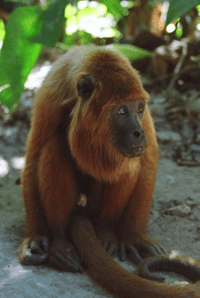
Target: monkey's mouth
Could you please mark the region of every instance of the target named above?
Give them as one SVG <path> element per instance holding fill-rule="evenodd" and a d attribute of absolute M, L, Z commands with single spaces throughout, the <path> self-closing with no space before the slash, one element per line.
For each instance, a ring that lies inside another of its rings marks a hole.
<path fill-rule="evenodd" d="M 133 147 L 132 150 L 133 154 L 132 152 L 133 156 L 137 157 L 135 156 L 141 156 L 145 151 L 145 147 L 143 146 L 139 146 L 141 147 Z"/>
<path fill-rule="evenodd" d="M 127 149 L 121 150 L 121 152 L 123 155 L 123 156 L 131 158 L 134 157 L 138 157 L 142 155 L 143 155 L 143 154 L 145 151 L 145 146 L 142 146 L 138 147 L 132 147 L 131 149 Z"/>

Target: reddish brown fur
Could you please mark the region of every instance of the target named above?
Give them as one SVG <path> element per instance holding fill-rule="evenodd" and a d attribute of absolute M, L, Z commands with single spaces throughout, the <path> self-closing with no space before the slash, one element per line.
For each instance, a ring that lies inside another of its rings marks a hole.
<path fill-rule="evenodd" d="M 134 102 L 141 100 L 147 103 L 148 95 L 143 88 L 138 75 L 126 58 L 117 53 L 106 50 L 83 47 L 75 47 L 59 60 L 55 64 L 44 82 L 37 95 L 32 118 L 32 123 L 27 145 L 26 162 L 22 178 L 24 202 L 26 211 L 27 235 L 21 247 L 19 260 L 23 263 L 27 263 L 26 250 L 31 249 L 32 243 L 40 242 L 41 237 L 47 237 L 50 242 L 49 255 L 48 260 L 51 265 L 64 270 L 68 269 L 66 260 L 69 256 L 66 250 L 72 240 L 94 279 L 116 297 L 162 297 L 181 298 L 200 297 L 200 291 L 197 286 L 190 285 L 184 288 L 163 285 L 145 280 L 123 270 L 120 266 L 115 264 L 98 243 L 92 227 L 85 219 L 79 219 L 72 215 L 79 212 L 77 208 L 83 208 L 90 216 L 95 224 L 96 232 L 102 242 L 107 241 L 114 244 L 118 247 L 122 243 L 127 247 L 131 247 L 137 244 L 154 246 L 154 242 L 146 236 L 146 228 L 157 169 L 158 150 L 154 127 L 147 104 L 141 122 L 142 126 L 148 140 L 145 153 L 141 156 L 132 158 L 124 157 L 115 147 L 111 125 L 111 110 L 116 104 L 123 105 L 124 101 Z M 78 96 L 76 86 L 80 78 L 88 73 L 95 78 L 97 86 L 90 99 L 85 102 Z M 86 194 L 86 206 L 78 207 L 81 193 Z"/>

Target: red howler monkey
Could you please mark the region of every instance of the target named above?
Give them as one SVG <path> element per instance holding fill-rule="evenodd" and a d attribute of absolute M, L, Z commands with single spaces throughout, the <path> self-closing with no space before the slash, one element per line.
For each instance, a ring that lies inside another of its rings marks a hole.
<path fill-rule="evenodd" d="M 83 270 L 82 265 L 87 267 L 92 278 L 109 292 L 117 297 L 152 298 L 200 297 L 200 290 L 197 284 L 184 287 L 177 287 L 146 280 L 128 272 L 115 263 L 109 255 L 119 252 L 121 261 L 130 256 L 136 263 L 140 263 L 143 257 L 161 253 L 161 248 L 145 235 L 157 168 L 158 149 L 153 122 L 148 109 L 148 95 L 144 90 L 138 74 L 125 57 L 115 52 L 99 48 L 75 47 L 57 61 L 46 78 L 36 97 L 36 101 L 33 110 L 32 123 L 27 145 L 26 162 L 22 177 L 23 193 L 26 213 L 27 235 L 21 246 L 19 257 L 22 264 L 40 264 L 45 261 L 56 268 L 75 272 Z M 80 199 L 82 193 L 84 197 Z"/>

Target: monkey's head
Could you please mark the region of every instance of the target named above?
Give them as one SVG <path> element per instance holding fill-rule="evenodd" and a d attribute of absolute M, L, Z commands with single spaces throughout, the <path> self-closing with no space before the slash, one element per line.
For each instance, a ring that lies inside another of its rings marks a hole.
<path fill-rule="evenodd" d="M 79 165 L 82 169 L 96 178 L 102 180 L 113 180 L 116 175 L 116 170 L 120 175 L 120 172 L 128 171 L 128 164 L 133 158 L 136 162 L 145 151 L 147 140 L 142 124 L 145 117 L 145 108 L 148 95 L 144 90 L 140 81 L 139 76 L 126 59 L 120 55 L 110 52 L 101 53 L 99 56 L 95 53 L 94 59 L 90 58 L 86 68 L 87 73 L 83 74 L 78 78 L 76 87 L 78 96 L 77 102 L 72 111 L 72 119 L 69 131 L 69 142 L 72 154 Z"/>

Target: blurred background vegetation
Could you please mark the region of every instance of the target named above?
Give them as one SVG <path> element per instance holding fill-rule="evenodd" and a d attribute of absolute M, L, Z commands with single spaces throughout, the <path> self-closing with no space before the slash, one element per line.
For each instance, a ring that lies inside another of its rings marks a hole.
<path fill-rule="evenodd" d="M 137 66 L 143 68 L 148 58 L 152 57 L 154 74 L 160 75 L 160 69 L 164 76 L 168 75 L 167 70 L 164 72 L 165 65 L 163 61 L 157 66 L 161 54 L 157 51 L 157 57 L 154 53 L 161 46 L 167 46 L 176 41 L 185 41 L 181 45 L 181 53 L 177 54 L 180 44 L 175 43 L 177 58 L 170 54 L 170 48 L 164 48 L 164 62 L 168 61 L 175 69 L 175 75 L 178 70 L 177 62 L 182 65 L 187 56 L 196 63 L 198 59 L 200 52 L 194 52 L 199 49 L 200 27 L 200 0 L 121 0 L 101 0 L 97 1 L 81 0 L 19 0 L 10 2 L 4 0 L 0 0 L 0 102 L 12 110 L 16 108 L 17 104 L 24 89 L 24 85 L 29 74 L 41 55 L 47 53 L 52 56 L 54 52 L 48 48 L 56 49 L 58 53 L 62 53 L 72 46 L 82 44 L 86 45 L 93 44 L 100 46 L 107 46 L 123 53 Z M 138 60 L 144 64 L 137 64 Z M 189 46 L 193 51 L 188 51 Z"/>

